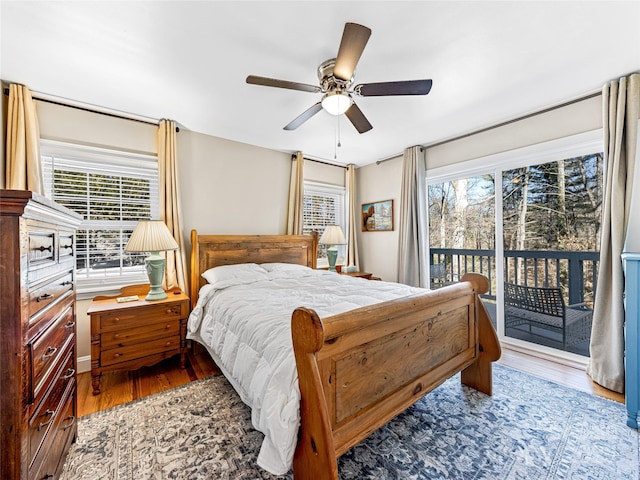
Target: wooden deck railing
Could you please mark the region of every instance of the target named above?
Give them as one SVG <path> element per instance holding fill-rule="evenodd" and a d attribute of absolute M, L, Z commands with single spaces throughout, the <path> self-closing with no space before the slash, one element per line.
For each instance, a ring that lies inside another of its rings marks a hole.
<path fill-rule="evenodd" d="M 506 250 L 504 254 L 504 281 L 527 286 L 538 287 L 560 287 L 568 304 L 586 303 L 592 307 L 597 285 L 597 271 L 599 260 L 599 252 L 569 251 L 538 251 Z M 437 288 L 456 281 L 467 272 L 481 273 L 489 279 L 490 289 L 488 296 L 494 299 L 496 292 L 496 271 L 495 254 L 494 250 L 451 249 L 431 248 L 430 261 L 432 268 L 432 287 Z"/>

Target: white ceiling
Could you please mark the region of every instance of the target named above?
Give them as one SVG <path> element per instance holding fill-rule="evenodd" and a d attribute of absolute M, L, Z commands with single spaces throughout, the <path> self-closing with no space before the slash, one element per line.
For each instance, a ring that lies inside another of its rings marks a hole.
<path fill-rule="evenodd" d="M 6 81 L 23 83 L 35 92 L 152 119 L 171 118 L 186 129 L 285 152 L 301 151 L 306 155 L 338 163 L 364 165 L 399 153 L 409 146 L 437 142 L 597 91 L 605 82 L 640 69 L 640 2 L 636 1 L 534 1 L 422 1 L 280 2 L 160 1 L 142 2 L 72 1 L 16 2 L 0 1 L 1 42 L 0 77 Z M 245 77 L 251 74 L 316 85 L 316 66 L 336 55 L 345 23 L 349 21 L 369 26 L 373 32 L 356 70 L 355 83 L 433 78 L 433 87 L 428 96 L 356 98 L 357 103 L 374 128 L 360 136 L 344 116 L 340 117 L 341 145 L 335 154 L 336 118 L 322 111 L 293 132 L 282 128 L 318 100 L 322 95 L 246 84 Z"/>

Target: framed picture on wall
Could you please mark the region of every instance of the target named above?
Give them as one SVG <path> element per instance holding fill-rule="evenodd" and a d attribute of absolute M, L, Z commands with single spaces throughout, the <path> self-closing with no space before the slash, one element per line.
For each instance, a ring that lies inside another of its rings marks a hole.
<path fill-rule="evenodd" d="M 372 203 L 367 203 L 362 205 L 362 231 L 394 231 L 393 210 L 393 200 L 386 200 Z"/>

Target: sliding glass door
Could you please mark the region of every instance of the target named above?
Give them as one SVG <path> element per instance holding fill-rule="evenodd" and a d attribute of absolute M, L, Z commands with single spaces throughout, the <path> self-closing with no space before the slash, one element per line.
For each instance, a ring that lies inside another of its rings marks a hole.
<path fill-rule="evenodd" d="M 496 318 L 495 300 L 496 284 L 495 241 L 495 174 L 487 174 L 453 179 L 440 183 L 433 183 L 428 186 L 428 200 L 431 288 L 439 288 L 457 281 L 467 272 L 471 271 L 481 273 L 489 278 L 490 290 L 483 298 L 495 324 Z"/>
<path fill-rule="evenodd" d="M 592 139 L 571 144 L 554 142 L 472 162 L 469 168 L 443 169 L 428 172 L 427 185 L 428 197 L 431 288 L 439 288 L 459 280 L 464 273 L 472 271 L 484 274 L 490 280 L 490 291 L 482 297 L 501 340 L 521 347 L 576 359 L 588 357 L 594 299 L 597 286 L 602 188 L 603 157 L 599 137 L 593 134 Z"/>
<path fill-rule="evenodd" d="M 576 157 L 506 170 L 502 171 L 502 210 L 504 257 L 504 291 L 505 335 L 588 357 L 599 250 L 601 196 L 602 188 L 602 153 L 595 153 Z"/>

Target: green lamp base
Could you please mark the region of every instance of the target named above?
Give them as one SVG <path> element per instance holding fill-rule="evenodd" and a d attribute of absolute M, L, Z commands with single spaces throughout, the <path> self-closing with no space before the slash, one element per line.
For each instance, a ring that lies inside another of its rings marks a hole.
<path fill-rule="evenodd" d="M 146 269 L 151 287 L 150 290 L 145 298 L 146 301 L 162 300 L 167 298 L 167 295 L 162 288 L 162 284 L 165 268 L 165 258 L 158 253 L 160 252 L 152 252 L 145 261 L 146 265 Z"/>
<path fill-rule="evenodd" d="M 329 271 L 336 272 L 336 268 L 335 267 L 338 251 L 337 247 L 333 246 L 332 246 L 327 249 L 327 254 L 329 266 Z"/>

